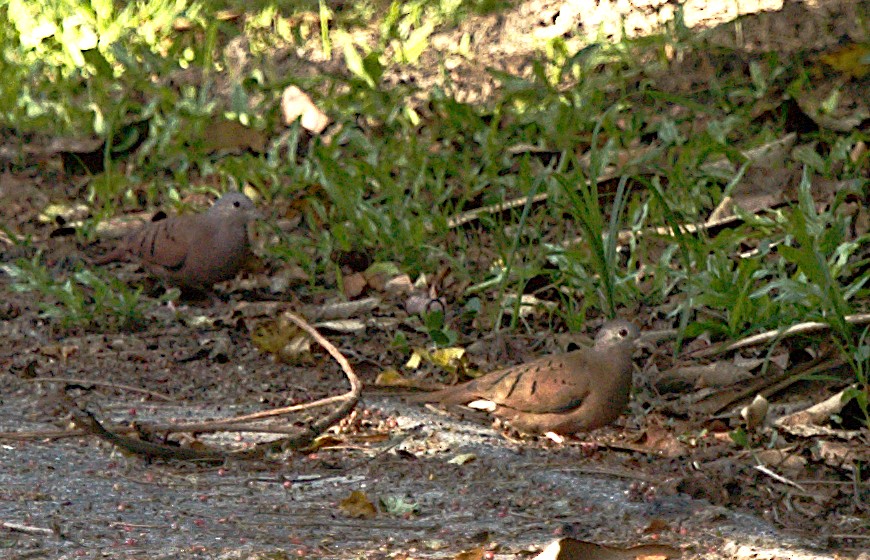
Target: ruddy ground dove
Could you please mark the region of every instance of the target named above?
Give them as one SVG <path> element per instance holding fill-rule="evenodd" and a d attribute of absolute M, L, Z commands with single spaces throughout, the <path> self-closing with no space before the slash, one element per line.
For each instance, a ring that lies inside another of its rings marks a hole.
<path fill-rule="evenodd" d="M 101 264 L 117 261 L 138 261 L 151 273 L 169 283 L 199 291 L 206 291 L 216 283 L 233 278 L 238 272 L 250 254 L 247 225 L 256 215 L 256 209 L 250 198 L 239 192 L 230 192 L 218 199 L 207 212 L 197 214 L 176 216 L 147 224 L 130 234 L 113 250 L 94 263 Z"/>
<path fill-rule="evenodd" d="M 446 405 L 464 405 L 489 411 L 508 422 L 514 428 L 527 433 L 553 433 L 563 435 L 590 430 L 609 424 L 622 414 L 628 402 L 632 381 L 632 366 L 631 357 L 639 332 L 635 325 L 625 320 L 613 320 L 605 324 L 596 336 L 594 346 L 559 355 L 546 357 L 524 364 L 492 372 L 463 384 L 415 397 L 416 401 L 440 403 Z"/>

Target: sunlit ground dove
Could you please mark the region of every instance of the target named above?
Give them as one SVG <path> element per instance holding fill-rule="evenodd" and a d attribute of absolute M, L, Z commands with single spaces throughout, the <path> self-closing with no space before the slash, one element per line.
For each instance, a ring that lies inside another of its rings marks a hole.
<path fill-rule="evenodd" d="M 415 396 L 413 400 L 451 405 L 465 405 L 490 412 L 520 431 L 533 434 L 552 433 L 563 435 L 590 430 L 609 424 L 623 413 L 628 402 L 632 381 L 632 364 L 631 357 L 639 332 L 635 324 L 622 320 L 614 320 L 605 324 L 596 336 L 594 346 L 559 355 L 546 357 L 524 364 L 492 372 L 466 383 L 424 395 Z"/>
<path fill-rule="evenodd" d="M 250 254 L 247 224 L 258 215 L 254 203 L 245 195 L 238 192 L 230 192 L 218 199 L 209 210 L 201 214 L 181 215 L 150 223 L 131 233 L 113 250 L 94 263 L 101 264 L 117 261 L 131 261 L 141 263 L 149 272 L 171 284 L 198 291 L 208 291 L 215 283 L 234 278 Z"/>

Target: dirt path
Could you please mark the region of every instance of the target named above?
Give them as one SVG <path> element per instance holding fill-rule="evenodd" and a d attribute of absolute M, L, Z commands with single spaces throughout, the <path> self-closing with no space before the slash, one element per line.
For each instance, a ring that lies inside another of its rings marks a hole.
<path fill-rule="evenodd" d="M 808 542 L 784 536 L 764 521 L 679 494 L 633 499 L 630 485 L 647 476 L 634 457 L 604 449 L 587 457 L 578 445 L 555 450 L 514 445 L 487 428 L 407 409 L 388 444 L 320 452 L 274 465 L 232 464 L 214 467 L 146 463 L 137 458 L 123 458 L 91 440 L 74 439 L 49 443 L 27 442 L 0 445 L 0 520 L 56 530 L 55 536 L 8 533 L 3 538 L 4 557 L 87 558 L 282 558 L 295 556 L 333 558 L 445 558 L 488 541 L 500 558 L 518 558 L 566 533 L 585 540 L 618 545 L 634 545 L 644 542 L 667 543 L 684 549 L 686 558 L 834 558 L 811 553 Z M 381 513 L 371 519 L 353 519 L 343 514 L 337 504 L 358 489 L 374 501 L 395 498 L 416 506 L 418 513 L 406 516 Z M 0 408 L 0 429 L 47 429 L 45 423 L 20 422 L 34 411 L 34 400 L 15 394 Z M 378 398 L 372 404 L 385 410 L 406 409 L 395 400 Z M 174 410 L 160 407 L 160 415 L 185 416 L 192 412 L 188 406 Z M 450 464 L 451 458 L 473 452 L 475 459 L 462 465 Z M 109 410 L 128 406 L 119 401 Z"/>

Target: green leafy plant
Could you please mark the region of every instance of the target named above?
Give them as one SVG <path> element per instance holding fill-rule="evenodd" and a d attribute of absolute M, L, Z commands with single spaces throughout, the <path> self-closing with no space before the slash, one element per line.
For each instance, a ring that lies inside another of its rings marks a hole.
<path fill-rule="evenodd" d="M 36 255 L 32 260 L 20 259 L 14 264 L 5 264 L 0 267 L 12 280 L 11 288 L 18 292 L 32 292 L 40 295 L 39 307 L 43 315 L 58 322 L 62 329 L 81 328 L 87 330 L 124 330 L 138 328 L 143 318 L 141 307 L 141 289 L 132 290 L 117 278 L 106 279 L 85 268 L 75 272 L 65 281 L 57 281 L 48 269 L 40 263 L 40 255 Z"/>
<path fill-rule="evenodd" d="M 458 338 L 458 333 L 446 326 L 444 312 L 440 310 L 436 310 L 427 313 L 423 315 L 423 321 L 430 338 L 435 345 L 441 347 L 447 347 L 455 345 Z"/>

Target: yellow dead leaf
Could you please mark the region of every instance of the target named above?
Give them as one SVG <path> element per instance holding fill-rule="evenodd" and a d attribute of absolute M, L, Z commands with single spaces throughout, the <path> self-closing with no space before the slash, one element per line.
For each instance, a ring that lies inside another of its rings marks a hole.
<path fill-rule="evenodd" d="M 420 348 L 414 348 L 411 356 L 407 362 L 406 361 L 405 367 L 409 369 L 417 369 L 425 361 L 429 362 L 430 358 L 429 352 L 424 349 Z"/>
<path fill-rule="evenodd" d="M 272 319 L 261 322 L 253 330 L 251 334 L 252 341 L 256 347 L 265 352 L 273 355 L 275 359 L 283 363 L 297 364 L 305 362 L 311 355 L 310 351 L 311 339 L 297 327 L 287 319 L 282 318 L 277 320 Z"/>
<path fill-rule="evenodd" d="M 452 347 L 435 350 L 431 355 L 432 363 L 452 372 L 464 367 L 466 361 L 466 352 L 464 348 L 456 347 Z"/>
<path fill-rule="evenodd" d="M 38 216 L 38 221 L 45 223 L 55 223 L 58 217 L 68 220 L 73 217 L 80 216 L 82 217 L 87 215 L 89 211 L 88 207 L 84 204 L 68 205 L 59 203 L 57 204 L 48 204 Z"/>
<path fill-rule="evenodd" d="M 318 437 L 307 447 L 303 450 L 307 453 L 309 453 L 323 449 L 337 447 L 347 444 L 344 440 L 331 435 L 326 434 Z"/>
<path fill-rule="evenodd" d="M 271 319 L 258 324 L 254 329 L 251 335 L 252 342 L 262 351 L 272 354 L 276 354 L 288 344 L 300 330 L 292 323 Z"/>
<path fill-rule="evenodd" d="M 476 455 L 472 453 L 463 453 L 465 454 L 460 454 L 447 461 L 451 464 L 461 465 L 460 466 L 473 461 L 477 459 Z"/>
<path fill-rule="evenodd" d="M 347 516 L 355 518 L 364 518 L 368 519 L 376 516 L 377 510 L 374 504 L 369 499 L 363 491 L 353 491 L 348 497 L 341 501 L 340 506 L 341 511 Z"/>
<path fill-rule="evenodd" d="M 394 368 L 388 368 L 379 374 L 375 381 L 375 386 L 402 388 L 410 389 L 437 390 L 440 386 L 431 382 L 413 378 L 409 378 L 404 376 Z"/>
<path fill-rule="evenodd" d="M 380 373 L 376 378 L 374 383 L 376 386 L 395 387 L 406 387 L 408 380 L 404 377 L 394 368 L 388 368 Z"/>

